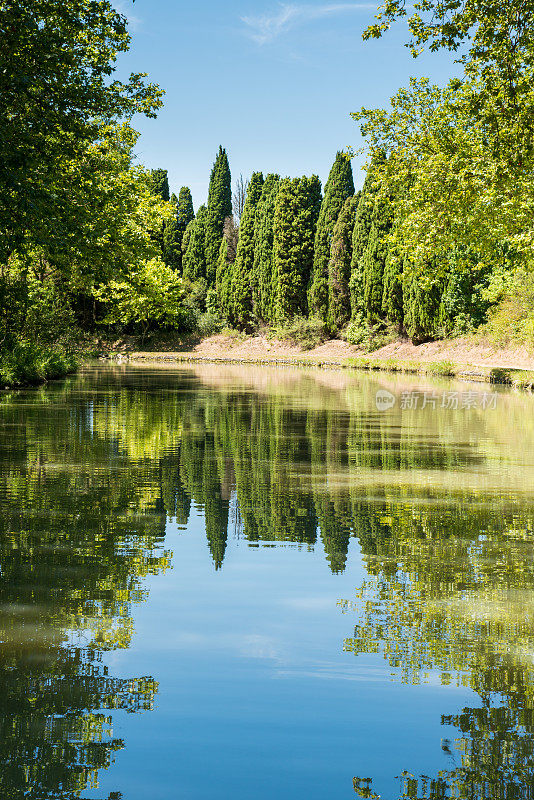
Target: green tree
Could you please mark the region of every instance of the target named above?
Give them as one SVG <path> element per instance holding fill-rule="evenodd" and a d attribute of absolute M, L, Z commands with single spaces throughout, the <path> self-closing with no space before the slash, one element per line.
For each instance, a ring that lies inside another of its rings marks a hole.
<path fill-rule="evenodd" d="M 189 223 L 195 219 L 195 215 L 193 205 L 191 191 L 188 187 L 184 186 L 180 188 L 177 205 L 177 212 L 178 232 L 181 250 L 184 235 Z"/>
<path fill-rule="evenodd" d="M 212 170 L 209 184 L 207 208 L 205 252 L 206 276 L 209 287 L 215 283 L 216 268 L 225 219 L 232 214 L 232 204 L 231 175 L 226 151 L 220 145 Z"/>
<path fill-rule="evenodd" d="M 71 241 L 82 241 L 89 231 L 79 224 L 79 214 L 85 217 L 85 208 L 77 204 L 73 188 L 80 189 L 71 168 L 90 159 L 89 148 L 101 138 L 102 122 L 112 127 L 121 119 L 131 119 L 136 112 L 152 116 L 161 104 L 161 91 L 153 85 L 144 85 L 142 74 L 132 74 L 127 83 L 110 79 L 118 53 L 128 51 L 130 41 L 125 17 L 116 12 L 107 0 L 7 0 L 0 7 L 0 26 L 2 41 L 0 49 L 0 95 L 2 102 L 0 121 L 0 138 L 3 153 L 0 166 L 0 260 L 4 261 L 13 250 L 29 242 L 37 242 L 49 251 L 65 250 Z M 87 163 L 87 172 L 93 176 L 96 165 Z"/>
<path fill-rule="evenodd" d="M 150 170 L 149 179 L 149 183 L 151 188 L 155 195 L 159 196 L 163 201 L 169 201 L 170 197 L 170 194 L 168 178 L 168 171 L 164 169 L 158 168 Z"/>
<path fill-rule="evenodd" d="M 383 279 L 388 250 L 388 237 L 392 224 L 392 216 L 391 203 L 385 197 L 376 197 L 371 219 L 371 227 L 369 233 L 369 238 L 362 259 L 364 313 L 370 323 L 375 323 L 381 320 L 383 316 L 382 309 L 384 288 Z"/>
<path fill-rule="evenodd" d="M 99 289 L 95 289 L 95 297 L 103 303 L 109 310 L 103 322 L 109 324 L 120 323 L 125 326 L 131 323 L 140 324 L 144 336 L 151 325 L 157 324 L 174 328 L 187 327 L 191 324 L 189 309 L 185 305 L 186 289 L 182 280 L 173 270 L 157 258 L 145 264 L 138 272 L 133 272 L 124 280 L 113 279 Z"/>
<path fill-rule="evenodd" d="M 341 331 L 351 318 L 351 310 L 349 286 L 352 251 L 352 244 L 355 215 L 358 203 L 358 197 L 351 197 L 346 200 L 335 224 L 331 244 L 331 251 L 328 272 L 328 289 L 329 293 L 328 310 L 328 325 L 331 332 Z"/>
<path fill-rule="evenodd" d="M 217 297 L 218 309 L 224 319 L 229 319 L 231 312 L 231 287 L 233 266 L 236 258 L 239 235 L 239 229 L 236 227 L 233 216 L 226 218 L 223 230 L 223 238 L 221 243 L 217 265 L 215 289 Z"/>
<path fill-rule="evenodd" d="M 321 185 L 317 176 L 292 179 L 286 178 L 281 181 L 275 204 L 273 246 L 273 319 L 280 323 L 300 314 L 307 314 L 307 289 L 313 265 L 314 240 L 321 201 Z"/>
<path fill-rule="evenodd" d="M 402 273 L 402 286 L 404 325 L 407 333 L 414 343 L 422 343 L 439 337 L 440 331 L 440 305 L 444 287 L 443 271 L 437 259 L 430 263 L 425 261 L 414 262 L 405 257 L 403 264 Z"/>
<path fill-rule="evenodd" d="M 186 249 L 183 253 L 182 269 L 183 277 L 193 281 L 206 277 L 207 268 L 206 259 L 206 244 L 208 216 L 206 206 L 202 205 L 198 210 L 196 218 L 188 224 L 184 238 L 184 242 L 187 236 Z"/>
<path fill-rule="evenodd" d="M 187 187 L 181 187 L 178 199 L 174 194 L 171 197 L 174 213 L 173 217 L 166 223 L 163 234 L 163 250 L 165 263 L 177 271 L 182 270 L 182 247 L 185 231 L 188 225 L 194 218 L 194 213 L 190 189 Z"/>
<path fill-rule="evenodd" d="M 254 305 L 256 316 L 260 319 L 266 321 L 272 321 L 272 284 L 273 262 L 274 215 L 276 198 L 280 184 L 280 176 L 275 174 L 268 174 L 265 180 L 256 213 L 254 260 L 254 282 L 256 289 Z"/>
<path fill-rule="evenodd" d="M 338 152 L 327 181 L 318 219 L 314 247 L 313 270 L 308 295 L 308 304 L 310 311 L 326 323 L 328 315 L 328 300 L 329 296 L 328 281 L 329 264 L 332 236 L 336 222 L 346 200 L 354 194 L 354 186 L 351 162 L 346 154 Z"/>
<path fill-rule="evenodd" d="M 390 322 L 402 327 L 404 316 L 404 308 L 402 284 L 403 260 L 397 243 L 395 237 L 395 223 L 393 229 L 389 243 L 386 258 L 383 279 L 383 286 L 382 307 L 385 318 Z"/>
<path fill-rule="evenodd" d="M 349 283 L 351 302 L 351 312 L 353 320 L 364 315 L 364 298 L 363 258 L 369 239 L 371 229 L 375 189 L 375 179 L 370 168 L 366 176 L 360 195 L 354 224 L 352 244 L 351 273 Z"/>
<path fill-rule="evenodd" d="M 256 211 L 262 192 L 264 180 L 262 172 L 253 172 L 247 190 L 246 198 L 240 222 L 236 257 L 231 271 L 230 294 L 230 321 L 239 328 L 247 327 L 252 322 L 253 308 L 253 297 L 256 290 L 254 268 L 255 229 Z"/>

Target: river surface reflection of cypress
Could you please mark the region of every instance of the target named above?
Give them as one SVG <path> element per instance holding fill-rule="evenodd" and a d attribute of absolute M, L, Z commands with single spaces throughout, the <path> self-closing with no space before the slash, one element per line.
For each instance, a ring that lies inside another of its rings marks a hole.
<path fill-rule="evenodd" d="M 73 378 L 38 389 L 0 394 L 0 797 L 4 800 L 200 800 L 397 798 L 534 798 L 534 397 L 486 385 L 341 371 L 202 365 L 174 369 L 153 366 L 89 367 Z"/>

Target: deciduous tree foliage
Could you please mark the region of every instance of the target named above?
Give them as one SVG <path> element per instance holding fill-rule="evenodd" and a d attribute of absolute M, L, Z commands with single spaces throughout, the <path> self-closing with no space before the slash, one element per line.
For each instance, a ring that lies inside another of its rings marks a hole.
<path fill-rule="evenodd" d="M 311 311 L 326 323 L 328 315 L 328 300 L 329 296 L 328 283 L 329 262 L 332 237 L 336 221 L 347 198 L 354 195 L 354 186 L 351 162 L 345 153 L 338 152 L 328 178 L 326 185 L 318 219 L 314 247 L 313 269 L 308 297 L 308 305 Z"/>
<path fill-rule="evenodd" d="M 126 83 L 110 79 L 117 55 L 128 49 L 130 41 L 125 18 L 106 0 L 4 0 L 0 6 L 0 94 L 2 111 L 0 115 L 0 257 L 3 261 L 15 248 L 33 240 L 50 252 L 65 249 L 65 239 L 87 236 L 87 230 L 79 230 L 77 213 L 85 211 L 72 200 L 72 165 L 91 161 L 90 149 L 101 137 L 102 124 L 109 126 L 140 112 L 152 116 L 161 102 L 161 91 L 153 85 L 143 83 L 144 74 L 132 74 Z M 42 225 L 45 219 L 53 220 L 51 225 Z"/>
<path fill-rule="evenodd" d="M 328 329 L 333 333 L 341 331 L 351 318 L 351 310 L 349 286 L 352 254 L 352 242 L 356 211 L 359 197 L 349 197 L 345 202 L 335 224 L 332 238 L 328 277 L 328 289 L 329 293 L 328 310 Z"/>
<path fill-rule="evenodd" d="M 206 228 L 206 277 L 210 286 L 215 283 L 216 266 L 223 232 L 224 220 L 232 214 L 232 204 L 231 175 L 226 151 L 220 145 L 211 173 L 208 194 Z"/>
<path fill-rule="evenodd" d="M 321 200 L 321 185 L 318 176 L 304 177 L 293 179 L 285 179 L 281 181 L 275 204 L 273 248 L 273 320 L 281 323 L 299 314 L 307 314 L 307 289 L 313 266 L 314 241 Z"/>

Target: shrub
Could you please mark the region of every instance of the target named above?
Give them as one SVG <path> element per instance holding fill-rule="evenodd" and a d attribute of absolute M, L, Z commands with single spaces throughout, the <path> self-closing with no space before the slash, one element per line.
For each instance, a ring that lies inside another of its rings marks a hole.
<path fill-rule="evenodd" d="M 76 358 L 59 348 L 46 347 L 23 341 L 11 342 L 10 347 L 3 350 L 0 354 L 0 386 L 5 387 L 39 383 L 49 379 L 60 378 L 75 370 L 77 366 Z"/>
<path fill-rule="evenodd" d="M 209 311 L 198 315 L 197 320 L 197 328 L 198 332 L 201 337 L 207 337 L 222 332 L 225 323 L 215 314 L 214 314 Z"/>
<path fill-rule="evenodd" d="M 393 326 L 385 322 L 380 322 L 376 324 L 372 324 L 366 320 L 362 314 L 358 313 L 353 318 L 341 335 L 344 340 L 351 344 L 361 346 L 366 352 L 371 352 L 380 348 L 394 341 L 397 337 L 397 332 Z"/>
<path fill-rule="evenodd" d="M 290 340 L 292 342 L 299 345 L 304 349 L 311 349 L 325 341 L 328 337 L 325 324 L 319 319 L 315 317 L 306 318 L 301 316 L 297 316 L 291 320 L 278 326 L 273 329 L 273 333 L 277 338 Z"/>

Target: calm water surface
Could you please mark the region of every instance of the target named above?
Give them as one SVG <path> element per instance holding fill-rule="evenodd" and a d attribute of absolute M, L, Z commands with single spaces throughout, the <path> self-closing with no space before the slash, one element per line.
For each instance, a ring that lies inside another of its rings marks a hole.
<path fill-rule="evenodd" d="M 40 800 L 87 798 L 94 800 L 254 800 L 382 798 L 533 798 L 534 786 L 534 397 L 485 386 L 337 372 L 202 365 L 178 370 L 139 367 L 89 368 L 66 382 L 0 397 L 0 798 Z M 377 391 L 392 406 L 378 411 Z"/>

